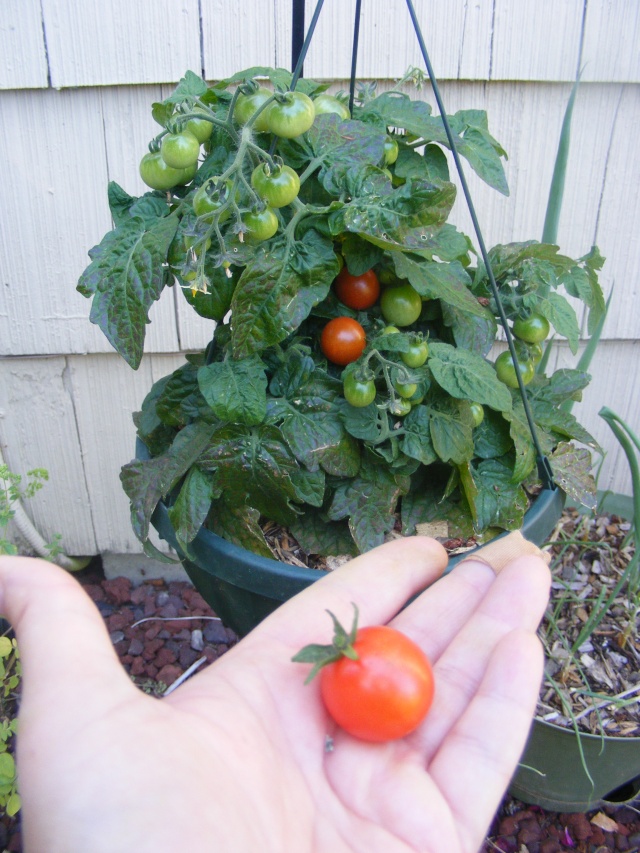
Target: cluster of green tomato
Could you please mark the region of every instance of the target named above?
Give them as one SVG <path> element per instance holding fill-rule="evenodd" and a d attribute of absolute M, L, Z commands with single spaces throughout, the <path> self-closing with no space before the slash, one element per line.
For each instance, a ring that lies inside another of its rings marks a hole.
<path fill-rule="evenodd" d="M 534 376 L 536 366 L 542 358 L 543 353 L 541 344 L 548 336 L 550 329 L 550 325 L 547 319 L 538 313 L 533 312 L 525 318 L 518 318 L 514 321 L 511 331 L 516 340 L 517 365 L 524 385 L 530 384 Z M 519 387 L 514 360 L 509 350 L 499 354 L 495 362 L 495 366 L 498 377 L 507 386 L 515 389 Z"/>

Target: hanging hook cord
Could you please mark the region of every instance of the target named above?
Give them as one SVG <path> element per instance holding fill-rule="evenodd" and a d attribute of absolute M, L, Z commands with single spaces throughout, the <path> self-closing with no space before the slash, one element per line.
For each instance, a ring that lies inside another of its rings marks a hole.
<path fill-rule="evenodd" d="M 470 214 L 493 295 L 497 305 L 501 322 L 506 334 L 509 350 L 511 354 L 526 417 L 536 451 L 538 472 L 545 488 L 552 490 L 556 488 L 550 463 L 542 451 L 539 441 L 518 363 L 514 342 L 503 307 L 485 244 L 466 180 L 453 133 L 449 123 L 436 79 L 417 18 L 412 0 L 406 0 L 407 5 L 436 100 Z"/>
<path fill-rule="evenodd" d="M 356 5 L 354 24 L 354 30 L 352 52 L 350 80 L 349 99 L 349 112 L 353 115 L 353 107 L 355 95 L 355 89 L 356 69 L 359 40 L 361 9 L 361 0 L 357 0 Z"/>

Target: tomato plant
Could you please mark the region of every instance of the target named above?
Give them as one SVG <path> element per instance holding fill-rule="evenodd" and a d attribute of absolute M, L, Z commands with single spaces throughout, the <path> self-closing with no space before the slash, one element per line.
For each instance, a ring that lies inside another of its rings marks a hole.
<path fill-rule="evenodd" d="M 366 334 L 361 324 L 349 317 L 337 317 L 327 323 L 322 332 L 320 342 L 322 352 L 328 360 L 335 364 L 344 366 L 358 359 L 363 353 L 366 343 Z"/>
<path fill-rule="evenodd" d="M 185 169 L 194 165 L 198 159 L 200 148 L 200 144 L 198 138 L 186 130 L 179 133 L 170 133 L 165 136 L 162 141 L 160 151 L 162 158 L 168 166 L 177 169 Z"/>
<path fill-rule="evenodd" d="M 519 387 L 514 359 L 508 350 L 499 355 L 495 362 L 496 372 L 499 380 L 509 387 L 514 389 Z M 524 385 L 529 384 L 533 379 L 535 372 L 533 363 L 531 361 L 518 358 L 517 363 L 522 379 Z"/>
<path fill-rule="evenodd" d="M 344 377 L 343 384 L 343 393 L 346 400 L 349 404 L 357 408 L 362 408 L 368 406 L 375 400 L 376 394 L 375 382 L 371 379 L 365 379 L 359 378 L 356 372 L 350 372 Z"/>
<path fill-rule="evenodd" d="M 139 367 L 153 304 L 176 283 L 201 319 L 211 319 L 212 338 L 204 351 L 191 353 L 179 369 L 157 381 L 143 402 L 136 428 L 152 457 L 123 468 L 122 477 L 140 538 L 150 550 L 146 533 L 157 498 L 153 483 L 177 483 L 171 514 L 178 538 L 188 545 L 203 524 L 263 556 L 273 556 L 258 519 L 271 520 L 289 530 L 306 553 L 360 553 L 379 545 L 398 523 L 410 534 L 424 520 L 446 521 L 455 537 L 468 537 L 493 528 L 519 529 L 536 476 L 535 445 L 524 430 L 507 355 L 488 362 L 500 316 L 492 284 L 471 240 L 448 222 L 457 192 L 444 167 L 447 154 L 437 140 L 421 144 L 401 127 L 428 128 L 425 100 L 361 87 L 350 120 L 320 83 L 304 77 L 290 94 L 292 75 L 284 69 L 248 69 L 208 87 L 198 74 L 187 73 L 167 99 L 151 107 L 159 129 L 139 167 L 149 191 L 136 198 L 111 181 L 108 196 L 113 227 L 93 251 L 77 289 L 95 302 L 90 315 L 133 369 Z M 489 257 L 505 315 L 511 319 L 525 382 L 530 382 L 548 317 L 553 317 L 554 332 L 576 350 L 582 330 L 572 303 L 577 290 L 585 293 L 591 329 L 604 317 L 605 301 L 597 281 L 602 259 L 596 248 L 576 261 L 552 246 L 529 240 L 491 247 Z M 583 370 L 565 368 L 546 375 L 539 365 L 535 379 L 524 389 L 537 432 L 577 502 L 589 491 L 590 462 L 570 446 L 598 446 L 576 420 L 562 417 L 561 403 L 579 397 L 588 380 Z M 489 122 L 480 109 L 459 114 L 483 132 L 465 132 L 462 154 L 483 180 L 505 193 L 504 151 L 488 132 Z M 425 493 L 448 497 L 427 507 Z M 162 151 L 169 158 L 187 168 L 167 166 Z M 522 326 L 534 318 L 535 331 Z"/>
<path fill-rule="evenodd" d="M 328 713 L 343 730 L 356 738 L 370 742 L 383 742 L 403 738 L 415 731 L 425 718 L 432 705 L 434 694 L 434 679 L 432 667 L 426 655 L 416 643 L 398 630 L 386 625 L 357 628 L 358 612 L 354 605 L 355 615 L 351 630 L 348 634 L 331 612 L 334 628 L 333 644 L 307 646 L 294 656 L 293 661 L 314 664 L 306 684 L 319 673 L 321 698 Z"/>
<path fill-rule="evenodd" d="M 325 114 L 337 114 L 341 119 L 348 120 L 351 116 L 348 106 L 336 97 L 328 94 L 323 93 L 313 98 L 313 102 L 316 115 Z"/>
<path fill-rule="evenodd" d="M 269 109 L 267 120 L 269 130 L 277 136 L 289 139 L 299 136 L 310 128 L 315 118 L 315 110 L 313 102 L 306 94 L 296 91 L 286 93 L 286 94 L 276 99 Z"/>
<path fill-rule="evenodd" d="M 416 322 L 422 310 L 422 299 L 415 289 L 408 283 L 394 287 L 390 287 L 384 290 L 380 301 L 383 317 L 387 322 L 400 327 L 406 327 Z"/>
<path fill-rule="evenodd" d="M 374 305 L 378 298 L 380 291 L 380 286 L 375 272 L 371 269 L 359 275 L 352 275 L 345 266 L 336 278 L 334 285 L 336 296 L 345 305 L 355 310 L 364 310 Z"/>
<path fill-rule="evenodd" d="M 474 426 L 476 427 L 480 425 L 484 419 L 484 409 L 482 405 L 476 402 L 471 401 L 470 406 Z"/>
<path fill-rule="evenodd" d="M 290 166 L 284 165 L 271 170 L 264 164 L 257 167 L 252 173 L 251 182 L 259 195 L 270 206 L 274 208 L 284 207 L 292 203 L 297 196 L 300 188 L 300 181 L 298 175 Z"/>
<path fill-rule="evenodd" d="M 548 320 L 542 315 L 535 313 L 531 313 L 527 318 L 517 318 L 513 325 L 513 334 L 519 339 L 532 344 L 540 343 L 547 338 L 550 330 L 550 325 Z"/>

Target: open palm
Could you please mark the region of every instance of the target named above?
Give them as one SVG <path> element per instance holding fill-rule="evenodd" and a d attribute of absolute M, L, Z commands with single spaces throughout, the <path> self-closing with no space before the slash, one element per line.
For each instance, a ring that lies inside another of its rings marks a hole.
<path fill-rule="evenodd" d="M 482 561 L 466 561 L 433 586 L 447 562 L 443 549 L 433 540 L 413 537 L 386 544 L 327 576 L 284 605 L 216 663 L 160 701 L 140 693 L 122 670 L 98 612 L 72 577 L 40 560 L 0 558 L 0 605 L 15 626 L 23 662 L 24 680 L 18 747 L 19 782 L 23 799 L 23 836 L 27 853 L 149 851 L 315 853 L 420 851 L 424 853 L 476 853 L 523 748 L 541 677 L 542 655 L 535 631 L 548 595 L 548 570 L 541 559 L 527 555 L 508 564 L 497 576 Z M 336 730 L 322 708 L 317 684 L 303 685 L 307 667 L 289 660 L 307 642 L 329 642 L 332 631 L 327 607 L 346 625 L 355 602 L 359 607 L 361 625 L 390 623 L 419 643 L 435 665 L 436 692 L 433 707 L 423 725 L 411 737 L 385 744 L 366 744 Z M 426 586 L 427 590 L 403 610 L 405 602 Z"/>

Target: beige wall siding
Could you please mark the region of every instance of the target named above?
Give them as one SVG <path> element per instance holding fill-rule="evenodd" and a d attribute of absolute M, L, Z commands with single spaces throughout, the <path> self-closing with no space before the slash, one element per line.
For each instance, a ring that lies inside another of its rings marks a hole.
<path fill-rule="evenodd" d="M 111 226 L 105 187 L 113 179 L 133 194 L 144 192 L 137 165 L 157 127 L 149 112 L 152 102 L 163 98 L 188 68 L 213 81 L 250 65 L 291 66 L 291 0 L 111 0 L 4 0 L 0 24 L 0 149 L 3 153 L 0 217 L 0 449 L 12 468 L 21 473 L 37 465 L 50 469 L 51 481 L 33 502 L 32 515 L 46 536 L 59 531 L 69 553 L 131 553 L 140 550 L 129 526 L 128 505 L 119 485 L 119 467 L 132 457 L 134 437 L 131 417 L 153 381 L 182 363 L 185 351 L 201 349 L 211 337 L 211 325 L 194 315 L 178 290 L 167 292 L 152 310 L 143 362 L 137 373 L 130 370 L 88 319 L 90 304 L 74 288 L 88 260 L 87 252 Z M 592 367 L 593 383 L 575 412 L 608 450 L 601 474 L 601 486 L 630 492 L 627 464 L 597 412 L 606 403 L 637 428 L 639 419 L 637 386 L 640 316 L 637 310 L 640 161 L 636 153 L 640 127 L 640 3 L 629 0 L 415 0 L 415 5 L 448 112 L 471 107 L 488 110 L 491 131 L 510 154 L 505 166 L 511 192 L 507 199 L 484 185 L 469 169 L 466 173 L 487 244 L 540 237 L 561 122 L 582 49 L 583 82 L 576 101 L 569 166 L 559 238 L 563 251 L 580 256 L 596 242 L 607 259 L 602 278 L 606 293 L 616 290 L 602 345 Z M 386 87 L 412 63 L 423 67 L 404 0 L 373 0 L 363 5 L 357 75 Z M 305 65 L 305 75 L 330 80 L 335 89 L 347 87 L 355 0 L 326 0 Z M 470 216 L 459 198 L 452 219 L 471 234 Z M 576 362 L 564 346 L 554 356 L 560 366 Z M 316 3 L 306 0 L 307 25 Z M 428 86 L 421 96 L 434 103 Z"/>

